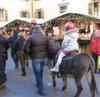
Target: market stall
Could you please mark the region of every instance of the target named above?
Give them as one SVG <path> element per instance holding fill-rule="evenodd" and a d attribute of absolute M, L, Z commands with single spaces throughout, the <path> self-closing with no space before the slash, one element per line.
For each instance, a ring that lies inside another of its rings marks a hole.
<path fill-rule="evenodd" d="M 66 12 L 64 13 L 63 13 L 53 18 L 48 20 L 46 23 L 52 27 L 53 30 L 56 26 L 57 29 L 57 26 L 59 30 L 59 34 L 58 35 L 63 33 L 64 31 L 64 24 L 68 21 L 73 21 L 79 29 L 84 29 L 85 33 L 84 32 L 80 33 L 81 34 L 78 41 L 81 48 L 82 52 L 85 52 L 90 53 L 90 49 L 87 48 L 91 48 L 89 46 L 90 40 L 90 36 L 92 35 L 88 35 L 92 33 L 91 32 L 90 25 L 96 22 L 100 22 L 100 19 L 96 17 L 88 15 L 77 13 L 70 13 Z M 84 33 L 84 36 L 82 36 L 83 34 L 82 33 Z"/>
<path fill-rule="evenodd" d="M 62 30 L 64 25 L 67 21 L 72 20 L 76 23 L 79 28 L 82 28 L 89 29 L 89 25 L 92 23 L 96 22 L 100 22 L 100 19 L 96 17 L 88 15 L 77 13 L 71 13 L 65 12 L 61 14 L 57 16 L 56 16 L 53 18 L 46 21 L 46 23 L 52 26 L 59 26 L 60 30 L 60 33 L 62 33 Z"/>

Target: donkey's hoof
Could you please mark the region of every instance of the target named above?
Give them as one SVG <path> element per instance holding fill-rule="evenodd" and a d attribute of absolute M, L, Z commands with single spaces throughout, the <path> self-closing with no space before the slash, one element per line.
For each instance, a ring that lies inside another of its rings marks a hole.
<path fill-rule="evenodd" d="M 64 87 L 62 87 L 63 92 L 66 88 L 65 85 Z"/>
<path fill-rule="evenodd" d="M 79 95 L 75 95 L 74 97 L 79 97 Z"/>

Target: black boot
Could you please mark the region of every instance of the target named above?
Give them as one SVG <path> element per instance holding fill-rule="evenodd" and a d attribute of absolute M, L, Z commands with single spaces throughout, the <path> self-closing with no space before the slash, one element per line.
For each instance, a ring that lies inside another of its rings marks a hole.
<path fill-rule="evenodd" d="M 29 67 L 29 63 L 27 62 L 26 66 Z"/>
<path fill-rule="evenodd" d="M 25 68 L 22 68 L 22 74 L 20 75 L 25 76 L 26 76 L 26 73 Z"/>

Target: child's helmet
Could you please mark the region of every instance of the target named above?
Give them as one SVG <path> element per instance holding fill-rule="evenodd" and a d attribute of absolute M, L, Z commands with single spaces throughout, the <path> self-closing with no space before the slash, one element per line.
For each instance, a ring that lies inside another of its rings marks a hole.
<path fill-rule="evenodd" d="M 75 29 L 75 25 L 71 22 L 68 22 L 66 23 L 64 28 L 66 29 L 64 30 L 68 30 Z"/>

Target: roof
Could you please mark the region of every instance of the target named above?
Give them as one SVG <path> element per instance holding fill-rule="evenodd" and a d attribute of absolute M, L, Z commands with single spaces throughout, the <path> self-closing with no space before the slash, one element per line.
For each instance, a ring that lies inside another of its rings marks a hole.
<path fill-rule="evenodd" d="M 0 22 L 0 28 L 2 28 L 9 22 Z"/>
<path fill-rule="evenodd" d="M 29 24 L 30 24 L 33 19 L 31 18 L 16 18 L 18 19 L 13 19 L 9 21 L 3 25 L 1 26 L 5 28 L 6 27 L 12 27 L 18 24 L 24 24 L 22 23 Z M 37 24 L 43 24 L 45 20 L 43 19 L 37 19 L 33 18 L 37 21 Z"/>
<path fill-rule="evenodd" d="M 62 13 L 52 18 L 47 20 L 45 23 L 52 22 L 54 20 L 63 18 L 72 19 L 70 18 L 75 19 L 75 18 L 78 19 L 82 19 L 86 21 L 99 22 L 100 22 L 100 18 L 92 15 L 83 14 L 79 13 L 73 13 L 75 12 L 71 13 L 69 12 L 65 12 L 63 13 Z"/>
<path fill-rule="evenodd" d="M 44 19 L 31 18 L 18 18 L 18 20 L 24 21 L 30 23 L 32 23 L 30 22 L 34 19 L 37 21 L 37 24 L 43 24 L 45 20 Z"/>

